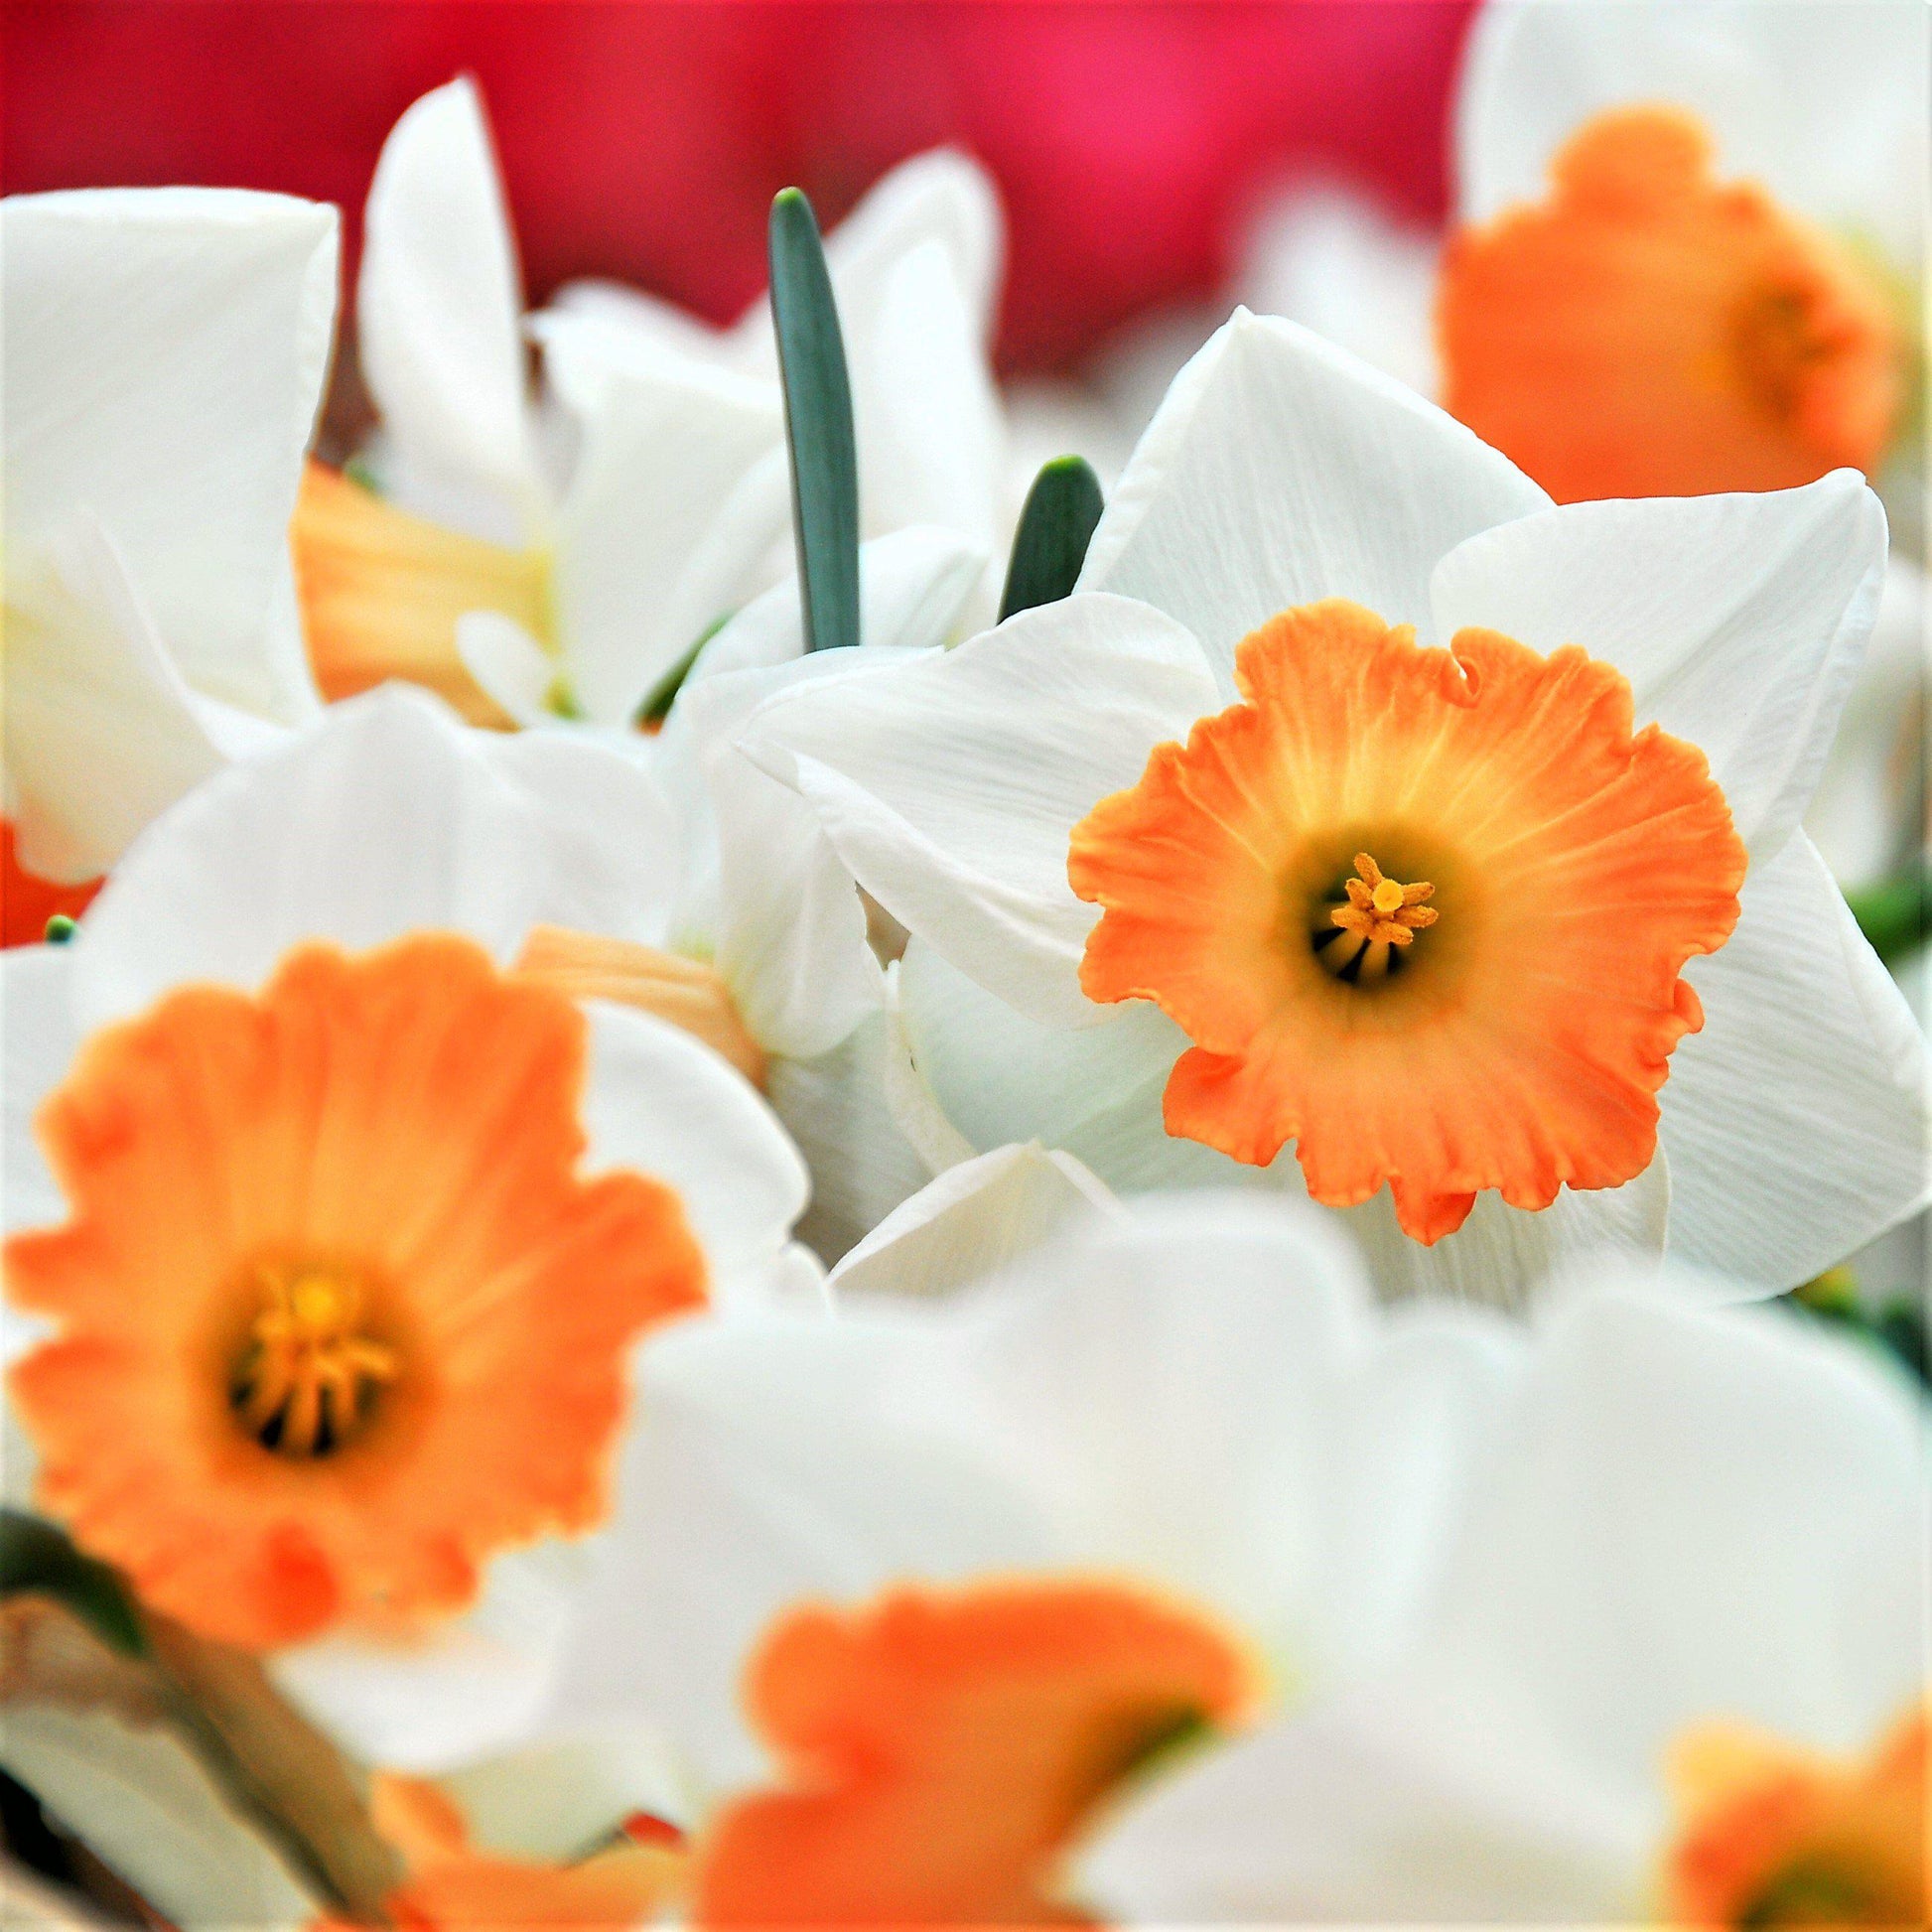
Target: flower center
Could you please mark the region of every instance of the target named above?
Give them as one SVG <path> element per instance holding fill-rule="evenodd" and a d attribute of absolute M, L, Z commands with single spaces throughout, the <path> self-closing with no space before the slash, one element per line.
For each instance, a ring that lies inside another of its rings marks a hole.
<path fill-rule="evenodd" d="M 263 1265 L 254 1272 L 262 1301 L 230 1399 L 243 1426 L 263 1447 L 292 1457 L 319 1457 L 345 1446 L 367 1423 L 378 1388 L 394 1380 L 398 1366 L 394 1351 L 363 1333 L 363 1293 L 354 1276 L 334 1268 Z"/>
<path fill-rule="evenodd" d="M 1346 901 L 1330 904 L 1325 924 L 1314 927 L 1310 940 L 1323 968 L 1343 983 L 1365 987 L 1382 983 L 1399 971 L 1405 961 L 1402 950 L 1413 943 L 1416 932 L 1436 922 L 1439 910 L 1424 903 L 1436 891 L 1430 882 L 1404 884 L 1384 875 L 1371 855 L 1361 851 L 1353 857 L 1357 877 L 1343 881 Z"/>

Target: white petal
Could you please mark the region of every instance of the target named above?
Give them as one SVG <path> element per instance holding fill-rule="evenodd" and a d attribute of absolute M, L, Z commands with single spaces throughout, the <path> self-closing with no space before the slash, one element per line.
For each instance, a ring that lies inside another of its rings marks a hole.
<path fill-rule="evenodd" d="M 665 1331 L 645 1348 L 641 1419 L 624 1455 L 619 1516 L 602 1544 L 596 1595 L 572 1646 L 571 1668 L 556 1705 L 557 1722 L 634 1714 L 667 1727 L 713 1790 L 744 1784 L 765 1771 L 765 1759 L 739 1717 L 739 1687 L 752 1647 L 779 1612 L 804 1600 L 859 1599 L 907 1575 L 942 1580 L 1040 1567 L 1052 1560 L 1051 1534 L 1028 1499 L 940 1435 L 907 1424 L 896 1413 L 895 1392 L 932 1344 L 924 1333 L 884 1323 L 767 1320 L 687 1322 Z"/>
<path fill-rule="evenodd" d="M 864 542 L 860 550 L 861 629 L 865 649 L 926 649 L 951 641 L 960 613 L 987 563 L 987 550 L 952 531 L 919 524 Z M 797 578 L 792 576 L 759 595 L 735 615 L 701 650 L 684 684 L 687 691 L 709 678 L 740 670 L 774 666 L 800 658 L 804 649 Z"/>
<path fill-rule="evenodd" d="M 0 954 L 0 1045 L 4 1045 L 4 1071 L 0 1076 L 5 1115 L 4 1166 L 0 1168 L 0 1228 L 7 1232 L 58 1224 L 68 1216 L 66 1199 L 41 1154 L 33 1123 L 42 1101 L 66 1077 L 80 1039 L 70 1007 L 71 946 L 13 947 Z"/>
<path fill-rule="evenodd" d="M 251 987 L 265 979 L 288 947 L 313 936 L 358 950 L 422 927 L 466 932 L 506 964 L 533 923 L 548 922 L 654 942 L 675 885 L 661 855 L 670 848 L 668 809 L 647 776 L 619 755 L 579 739 L 533 733 L 510 737 L 468 729 L 427 693 L 392 685 L 338 706 L 283 750 L 218 774 L 154 825 L 116 870 L 74 942 L 76 1011 L 85 1029 L 140 1011 L 171 986 L 191 978 Z"/>
<path fill-rule="evenodd" d="M 1332 596 L 1351 598 L 1392 623 L 1411 622 L 1430 640 L 1429 576 L 1439 559 L 1467 536 L 1548 506 L 1548 497 L 1499 454 L 1434 406 L 1305 329 L 1240 310 L 1181 372 L 1131 459 L 1095 532 L 1079 582 L 1081 590 L 1107 590 L 1142 599 L 1177 618 L 1200 639 L 1229 698 L 1234 647 L 1243 636 L 1283 610 Z"/>
<path fill-rule="evenodd" d="M 91 519 L 80 515 L 59 531 L 46 533 L 32 555 L 12 554 L 5 585 L 6 670 L 5 744 L 10 814 L 17 824 L 21 862 L 43 877 L 71 882 L 105 872 L 148 823 L 224 762 L 190 690 L 156 634 L 111 544 Z"/>
<path fill-rule="evenodd" d="M 1663 1094 L 1662 1140 L 1673 1165 L 1670 1253 L 1773 1293 L 1796 1286 L 1907 1216 L 1927 1198 L 1924 1038 L 1901 994 L 1858 929 L 1820 856 L 1801 832 L 1745 884 L 1742 920 L 1725 948 L 1686 969 L 1705 1006 L 1706 1028 L 1677 1045 Z"/>
<path fill-rule="evenodd" d="M 575 1603 L 588 1576 L 584 1552 L 553 1542 L 498 1557 L 485 1570 L 483 1590 L 473 1608 L 418 1638 L 389 1640 L 343 1633 L 275 1653 L 268 1666 L 275 1685 L 345 1749 L 364 1763 L 420 1774 L 443 1771 L 527 1740 L 554 1683 Z"/>
<path fill-rule="evenodd" d="M 1134 1202 L 1132 1219 L 1090 1220 L 1015 1270 L 970 1365 L 990 1456 L 1005 1454 L 1024 1478 L 1056 1498 L 1074 1558 L 1156 1580 L 1217 1609 L 1265 1651 L 1294 1695 L 1355 1673 L 1392 1654 L 1416 1626 L 1457 1521 L 1470 1466 L 1518 1365 L 1518 1336 L 1500 1317 L 1441 1309 L 1378 1319 L 1354 1254 L 1329 1216 L 1287 1199 L 1197 1192 Z"/>
<path fill-rule="evenodd" d="M 1155 744 L 1183 736 L 1195 717 L 1214 706 L 1214 693 L 1191 637 L 1157 612 L 1116 597 L 1078 597 L 1030 611 L 953 650 L 871 676 L 785 691 L 755 716 L 742 743 L 751 757 L 809 798 L 853 875 L 892 914 L 999 996 L 1042 1019 L 1077 1027 L 1105 1017 L 1079 992 L 1076 967 L 1097 911 L 1075 897 L 1064 876 L 1071 829 L 1097 801 L 1137 780 Z"/>
<path fill-rule="evenodd" d="M 557 576 L 561 627 L 573 693 L 589 717 L 622 724 L 711 626 L 742 604 L 758 586 L 766 554 L 785 526 L 789 505 L 780 399 L 773 386 L 696 361 L 657 353 L 609 361 L 594 383 L 588 373 L 570 377 L 596 402 L 582 417 L 583 447 L 561 511 Z M 587 326 L 550 337 L 548 355 L 553 368 L 588 359 Z"/>
<path fill-rule="evenodd" d="M 525 729 L 539 729 L 555 720 L 549 701 L 558 684 L 559 664 L 519 622 L 505 615 L 492 611 L 475 611 L 457 619 L 456 641 L 460 658 L 474 679 L 510 719 Z"/>
<path fill-rule="evenodd" d="M 5 250 L 4 335 L 6 544 L 10 565 L 37 535 L 85 508 L 110 533 L 169 651 L 195 688 L 288 723 L 315 710 L 315 693 L 295 635 L 270 622 L 277 590 L 287 571 L 286 531 L 326 370 L 336 293 L 338 218 L 335 209 L 289 198 L 223 190 L 86 191 L 8 199 L 0 215 Z"/>
<path fill-rule="evenodd" d="M 1047 1152 L 1035 1142 L 1008 1146 L 959 1164 L 902 1202 L 834 1267 L 829 1281 L 837 1293 L 945 1298 L 987 1277 L 1069 1224 L 1112 1211 L 1113 1195 L 1079 1163 L 1066 1155 Z"/>
<path fill-rule="evenodd" d="M 1484 219 L 1513 203 L 1543 198 L 1549 160 L 1584 120 L 1612 105 L 1666 100 L 1694 109 L 1715 132 L 1720 177 L 1762 180 L 1778 198 L 1808 215 L 1878 240 L 1902 267 L 1922 258 L 1931 63 L 1925 8 L 1882 0 L 1765 6 L 1758 0 L 1702 0 L 1697 6 L 1632 6 L 1589 0 L 1505 2 L 1484 7 L 1471 34 L 1459 95 L 1455 137 L 1463 218 Z"/>
<path fill-rule="evenodd" d="M 773 1058 L 767 1073 L 767 1097 L 774 1112 L 795 1141 L 811 1172 L 811 1204 L 798 1229 L 799 1237 L 829 1262 L 839 1259 L 926 1180 L 928 1169 L 899 1126 L 886 1089 L 887 1025 L 884 1014 L 875 1013 L 828 1052 L 809 1059 Z"/>
<path fill-rule="evenodd" d="M 522 295 L 508 216 L 480 97 L 466 76 L 422 96 L 399 118 L 378 159 L 365 215 L 365 244 L 356 294 L 361 369 L 403 471 L 486 494 L 504 521 L 477 533 L 513 542 L 536 508 L 536 487 L 526 415 L 524 356 L 519 328 Z"/>
<path fill-rule="evenodd" d="M 646 1173 L 676 1189 L 715 1283 L 767 1266 L 780 1255 L 809 1194 L 804 1162 L 759 1095 L 726 1061 L 680 1029 L 631 1009 L 595 1001 L 588 1003 L 592 1031 L 591 1073 L 583 1104 L 591 1173 L 619 1168 Z"/>
<path fill-rule="evenodd" d="M 1435 395 L 1438 379 L 1431 316 L 1440 245 L 1432 235 L 1396 224 L 1375 200 L 1342 185 L 1295 188 L 1270 205 L 1257 218 L 1246 247 L 1239 282 L 1241 299 L 1256 311 L 1299 323 L 1425 396 Z"/>
<path fill-rule="evenodd" d="M 1441 640 L 1464 624 L 1487 625 L 1545 653 L 1570 642 L 1617 665 L 1630 678 L 1638 723 L 1656 722 L 1705 751 L 1753 858 L 1769 858 L 1797 823 L 1815 787 L 1876 614 L 1884 576 L 1885 522 L 1880 504 L 1856 472 L 1841 471 L 1801 488 L 1767 493 L 1577 503 L 1476 536 L 1442 561 L 1432 592 Z"/>

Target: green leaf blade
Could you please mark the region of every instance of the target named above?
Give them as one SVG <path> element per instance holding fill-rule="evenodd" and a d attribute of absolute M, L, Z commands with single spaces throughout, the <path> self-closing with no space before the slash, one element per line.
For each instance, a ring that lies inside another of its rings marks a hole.
<path fill-rule="evenodd" d="M 1064 599 L 1071 594 L 1104 505 L 1096 474 L 1082 458 L 1067 455 L 1044 464 L 1029 492 L 1017 531 L 999 613 L 1002 621 L 1018 612 Z"/>
<path fill-rule="evenodd" d="M 785 189 L 773 201 L 769 225 L 770 297 L 783 390 L 806 651 L 860 643 L 859 523 L 856 446 L 848 371 L 837 310 L 817 224 L 808 199 L 797 189 Z"/>
<path fill-rule="evenodd" d="M 57 1525 L 25 1512 L 0 1508 L 0 1598 L 20 1592 L 35 1592 L 55 1599 L 82 1620 L 110 1647 L 130 1657 L 144 1657 L 148 1647 L 140 1613 L 126 1587 L 112 1568 L 82 1554 Z"/>

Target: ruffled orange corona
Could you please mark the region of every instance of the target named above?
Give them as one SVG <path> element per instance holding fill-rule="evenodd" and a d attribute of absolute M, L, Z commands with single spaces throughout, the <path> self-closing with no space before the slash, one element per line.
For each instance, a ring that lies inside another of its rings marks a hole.
<path fill-rule="evenodd" d="M 1401 1227 L 1424 1243 L 1455 1230 L 1485 1187 L 1522 1209 L 1548 1207 L 1561 1187 L 1615 1187 L 1643 1171 L 1655 1154 L 1658 1100 L 1673 1045 L 1703 1018 L 1681 966 L 1725 943 L 1735 921 L 1747 858 L 1702 753 L 1653 726 L 1633 735 L 1632 693 L 1620 672 L 1571 644 L 1545 658 L 1496 631 L 1461 629 L 1448 650 L 1424 648 L 1359 606 L 1335 599 L 1281 614 L 1238 646 L 1240 702 L 1154 751 L 1137 785 L 1100 802 L 1072 833 L 1068 870 L 1074 892 L 1106 909 L 1087 940 L 1080 983 L 1094 1001 L 1156 1001 L 1196 1043 L 1177 1060 L 1164 1097 L 1167 1129 L 1259 1167 L 1294 1139 L 1311 1196 L 1336 1207 L 1361 1203 L 1389 1182 Z"/>
<path fill-rule="evenodd" d="M 332 470 L 311 462 L 305 473 L 290 533 L 305 640 L 317 682 L 326 699 L 338 701 L 396 677 L 435 690 L 472 723 L 501 728 L 512 722 L 471 677 L 457 649 L 456 621 L 470 611 L 493 611 L 511 618 L 540 642 L 550 635 L 549 570 L 541 552 L 512 550 L 454 532 L 412 516 Z"/>
<path fill-rule="evenodd" d="M 98 893 L 104 881 L 99 878 L 74 885 L 60 885 L 28 871 L 18 861 L 15 828 L 10 820 L 0 819 L 0 942 L 6 947 L 39 944 L 44 938 L 49 920 L 59 913 L 76 919 Z"/>
<path fill-rule="evenodd" d="M 787 1774 L 784 1788 L 744 1797 L 723 1813 L 700 1848 L 693 1917 L 706 1925 L 986 1926 L 1086 1922 L 1056 1896 L 1059 1859 L 1098 1807 L 1156 1752 L 1202 1727 L 1225 1725 L 1245 1714 L 1254 1690 L 1245 1659 L 1224 1635 L 1195 1615 L 1126 1587 L 1095 1584 L 1014 1584 L 947 1592 L 902 1588 L 850 1615 L 815 1606 L 792 1611 L 773 1628 L 749 1672 L 748 1707 Z"/>
<path fill-rule="evenodd" d="M 417 1780 L 379 1775 L 372 1781 L 371 1814 L 378 1831 L 403 1854 L 411 1876 L 384 1900 L 389 1921 L 403 1932 L 534 1932 L 534 1928 L 606 1928 L 608 1932 L 633 1932 L 676 1895 L 686 1863 L 680 1851 L 620 1843 L 568 1864 L 548 1864 L 476 1851 L 461 1812 L 437 1787 Z M 318 1920 L 311 1932 L 355 1932 L 346 1920 Z"/>
<path fill-rule="evenodd" d="M 89 1551 L 123 1568 L 148 1601 L 208 1636 L 253 1647 L 289 1644 L 348 1618 L 398 1628 L 471 1602 L 486 1556 L 541 1534 L 587 1530 L 607 1509 L 606 1459 L 625 1404 L 624 1347 L 643 1326 L 703 1302 L 703 1260 L 670 1189 L 629 1172 L 579 1178 L 587 1023 L 564 996 L 502 976 L 477 946 L 451 935 L 418 935 L 354 959 L 315 943 L 292 952 L 260 995 L 193 986 L 90 1040 L 38 1119 L 42 1141 L 72 1209 L 65 1227 L 15 1236 L 5 1250 L 10 1296 L 62 1330 L 15 1369 L 11 1392 L 41 1453 L 40 1500 Z"/>
<path fill-rule="evenodd" d="M 1731 1928 L 1807 1925 L 1924 1927 L 1932 1923 L 1932 1900 L 1927 1889 L 1927 1841 L 1932 1832 L 1928 1800 L 1928 1721 L 1923 1710 L 1904 1720 L 1865 1764 L 1845 1763 L 1726 1726 L 1704 1728 L 1681 1741 L 1670 1765 L 1685 1825 L 1667 1857 L 1664 1874 L 1666 1917 L 1675 1925 Z"/>
<path fill-rule="evenodd" d="M 1710 139 L 1695 117 L 1668 107 L 1635 107 L 1607 112 L 1587 123 L 1555 161 L 1552 198 L 1456 235 L 1445 256 L 1437 320 L 1449 409 L 1562 500 L 1779 488 L 1804 484 L 1841 466 L 1873 469 L 1900 413 L 1905 387 L 1905 342 L 1880 279 L 1829 234 L 1783 210 L 1761 187 L 1714 180 Z"/>

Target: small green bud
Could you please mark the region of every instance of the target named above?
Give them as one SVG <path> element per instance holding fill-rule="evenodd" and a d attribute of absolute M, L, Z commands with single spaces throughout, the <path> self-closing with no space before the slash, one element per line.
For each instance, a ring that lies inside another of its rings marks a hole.
<path fill-rule="evenodd" d="M 45 943 L 52 945 L 66 945 L 71 940 L 77 928 L 74 918 L 63 913 L 56 913 L 49 918 L 44 933 Z"/>

